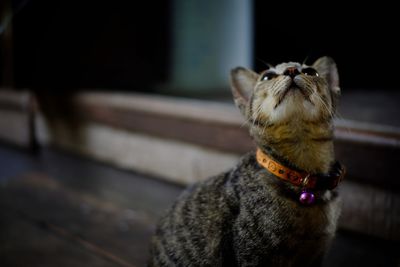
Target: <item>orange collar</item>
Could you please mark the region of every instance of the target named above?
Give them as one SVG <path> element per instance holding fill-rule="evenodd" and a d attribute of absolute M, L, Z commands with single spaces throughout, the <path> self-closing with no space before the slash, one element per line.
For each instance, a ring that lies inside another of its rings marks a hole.
<path fill-rule="evenodd" d="M 327 174 L 311 174 L 305 171 L 299 172 L 291 169 L 281 164 L 274 160 L 258 148 L 256 154 L 256 156 L 258 163 L 270 172 L 279 178 L 292 184 L 296 186 L 299 186 L 305 189 L 326 190 L 330 190 L 335 188 L 344 177 L 346 171 L 344 166 L 337 162 L 332 166 L 331 171 Z"/>

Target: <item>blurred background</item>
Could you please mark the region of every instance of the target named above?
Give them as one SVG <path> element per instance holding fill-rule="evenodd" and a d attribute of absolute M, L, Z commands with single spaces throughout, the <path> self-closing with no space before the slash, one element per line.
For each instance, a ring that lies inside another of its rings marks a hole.
<path fill-rule="evenodd" d="M 261 72 L 267 64 L 276 64 L 286 61 L 312 63 L 321 56 L 330 55 L 338 65 L 342 95 L 336 120 L 335 145 L 337 158 L 348 167 L 348 178 L 339 189 L 344 200 L 338 235 L 322 266 L 399 266 L 400 206 L 398 170 L 400 139 L 400 95 L 397 70 L 400 59 L 400 42 L 396 36 L 396 8 L 384 3 L 365 3 L 351 7 L 331 2 L 299 2 L 227 0 L 213 1 L 180 0 L 152 1 L 0 0 L 0 206 L 3 211 L 0 217 L 0 266 L 145 266 L 148 242 L 158 218 L 186 185 L 206 178 L 232 167 L 242 154 L 255 148 L 232 101 L 229 85 L 229 71 L 236 66 L 243 66 Z"/>
<path fill-rule="evenodd" d="M 335 59 L 340 68 L 342 86 L 346 89 L 398 89 L 396 75 L 392 75 L 400 59 L 397 52 L 399 44 L 395 34 L 396 17 L 387 5 L 363 4 L 363 10 L 337 5 L 306 4 L 302 3 L 284 4 L 277 1 L 220 1 L 216 3 L 209 1 L 173 1 L 141 2 L 134 5 L 125 1 L 93 1 L 7 0 L 2 2 L 2 82 L 9 83 L 11 78 L 16 88 L 79 88 L 154 91 L 161 85 L 187 86 L 188 82 L 178 74 L 183 73 L 193 78 L 192 87 L 200 80 L 210 80 L 205 88 L 209 90 L 226 86 L 227 71 L 239 63 L 260 71 L 264 69 L 265 63 L 275 64 L 285 61 L 294 61 L 310 63 L 322 55 L 329 55 Z M 12 77 L 6 77 L 11 71 L 5 63 L 12 64 Z M 372 18 L 380 16 L 378 20 Z"/>

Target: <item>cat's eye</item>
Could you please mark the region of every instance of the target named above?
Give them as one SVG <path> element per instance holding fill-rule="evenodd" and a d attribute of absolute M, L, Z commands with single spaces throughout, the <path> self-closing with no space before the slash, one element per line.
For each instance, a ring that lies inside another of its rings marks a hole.
<path fill-rule="evenodd" d="M 261 82 L 262 81 L 270 80 L 278 76 L 275 72 L 269 71 L 267 71 L 263 73 L 261 78 Z"/>
<path fill-rule="evenodd" d="M 313 68 L 309 67 L 302 69 L 302 73 L 309 76 L 319 76 L 318 72 Z"/>

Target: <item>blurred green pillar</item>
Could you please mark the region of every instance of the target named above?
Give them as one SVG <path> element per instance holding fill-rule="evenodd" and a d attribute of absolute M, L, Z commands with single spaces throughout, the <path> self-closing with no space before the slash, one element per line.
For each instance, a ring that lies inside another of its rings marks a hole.
<path fill-rule="evenodd" d="M 225 90 L 229 85 L 229 70 L 237 66 L 251 67 L 252 63 L 253 34 L 252 15 L 252 0 L 174 0 L 172 13 L 173 17 L 172 57 L 171 61 L 172 65 L 170 76 L 171 86 L 179 90 Z"/>

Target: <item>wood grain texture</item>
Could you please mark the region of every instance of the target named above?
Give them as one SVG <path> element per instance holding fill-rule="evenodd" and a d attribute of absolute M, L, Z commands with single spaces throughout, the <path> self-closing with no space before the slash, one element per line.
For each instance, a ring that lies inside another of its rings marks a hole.
<path fill-rule="evenodd" d="M 95 197 L 69 190 L 44 174 L 36 173 L 22 177 L 17 184 L 9 184 L 6 192 L 2 192 L 1 206 L 3 211 L 12 217 L 16 218 L 42 230 L 47 235 L 63 240 L 61 247 L 67 249 L 68 245 L 72 246 L 82 254 L 91 254 L 96 256 L 100 262 L 105 261 L 109 263 L 104 266 L 133 267 L 137 265 L 145 266 L 143 255 L 147 255 L 147 248 L 148 238 L 153 230 L 151 226 L 154 222 L 149 222 L 147 218 L 135 217 L 133 211 L 131 213 L 109 203 L 103 202 Z M 132 242 L 130 236 L 135 236 L 136 242 Z M 42 248 L 38 250 L 49 251 L 49 248 Z M 57 262 L 56 257 L 48 256 Z M 96 262 L 91 258 L 88 262 Z M 82 262 L 78 262 L 81 267 Z"/>
<path fill-rule="evenodd" d="M 167 114 L 130 110 L 124 110 L 120 108 L 111 108 L 96 106 L 80 106 L 83 119 L 109 125 L 114 127 L 161 137 L 183 141 L 209 147 L 228 152 L 243 153 L 254 147 L 253 143 L 246 128 L 238 125 L 227 124 L 220 122 L 192 119 L 181 117 L 175 117 Z"/>

